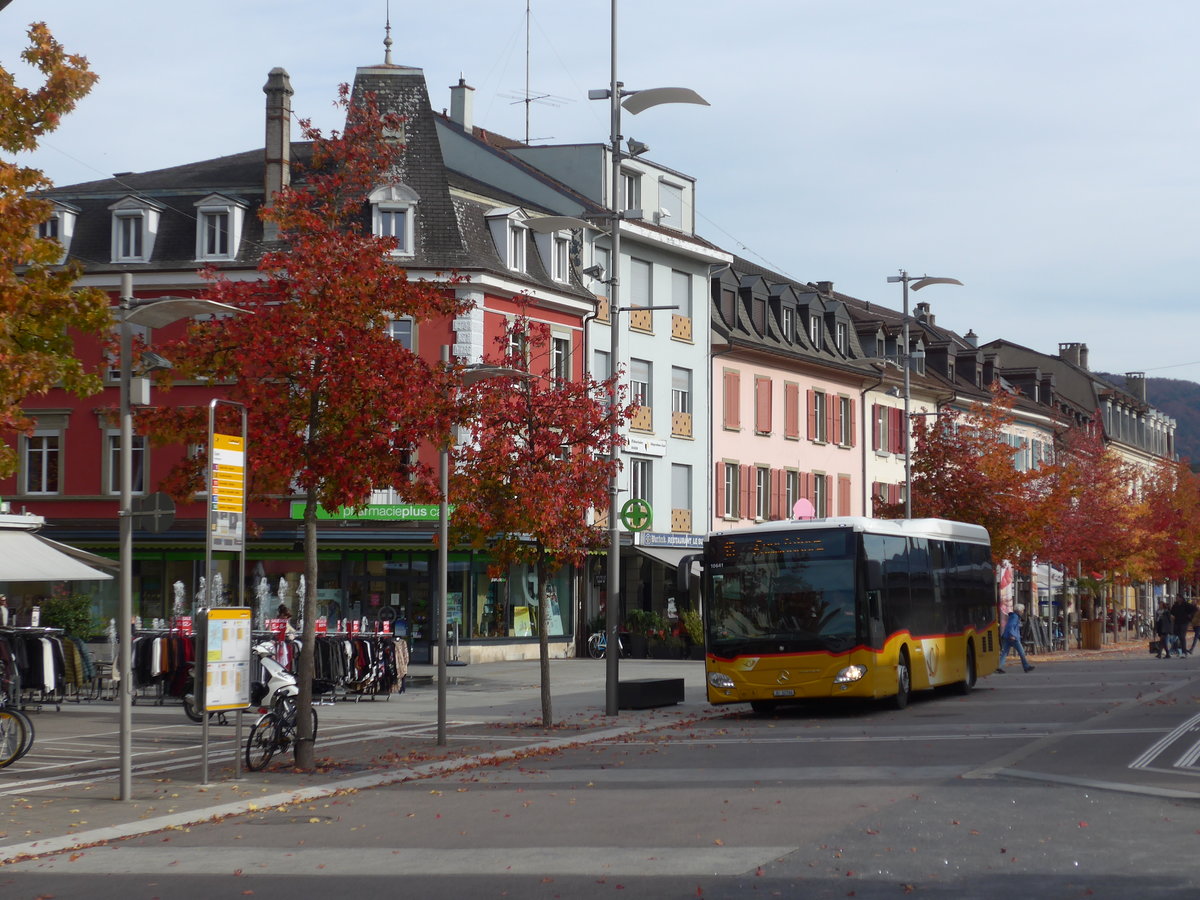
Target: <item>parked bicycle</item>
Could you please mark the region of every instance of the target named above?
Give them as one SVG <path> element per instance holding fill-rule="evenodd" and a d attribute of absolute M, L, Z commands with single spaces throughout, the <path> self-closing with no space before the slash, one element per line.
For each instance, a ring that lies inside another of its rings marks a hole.
<path fill-rule="evenodd" d="M 607 635 L 606 631 L 597 631 L 589 637 L 587 644 L 589 655 L 594 659 L 600 659 L 605 657 L 607 652 Z M 618 652 L 620 656 L 627 656 L 626 652 L 618 634 Z"/>
<path fill-rule="evenodd" d="M 19 708 L 8 706 L 8 694 L 10 682 L 7 677 L 7 666 L 0 661 L 0 768 L 6 767 L 26 754 L 32 746 L 34 738 L 34 727 L 32 721 Z"/>
<path fill-rule="evenodd" d="M 275 754 L 293 751 L 298 738 L 297 719 L 297 703 L 293 696 L 280 699 L 274 706 L 262 714 L 251 728 L 246 744 L 245 759 L 248 770 L 257 771 L 265 767 Z M 312 733 L 314 740 L 317 733 L 318 719 L 316 710 L 312 709 Z"/>
<path fill-rule="evenodd" d="M 256 771 L 265 767 L 274 755 L 294 749 L 298 734 L 296 719 L 298 690 L 295 679 L 274 657 L 274 644 L 268 641 L 257 645 L 252 649 L 269 678 L 266 683 L 255 681 L 251 683 L 251 706 L 259 706 L 262 714 L 252 727 L 247 740 L 245 757 L 248 770 Z M 312 737 L 316 738 L 318 723 L 317 711 L 312 709 Z M 314 680 L 314 696 L 318 691 L 318 684 Z"/>

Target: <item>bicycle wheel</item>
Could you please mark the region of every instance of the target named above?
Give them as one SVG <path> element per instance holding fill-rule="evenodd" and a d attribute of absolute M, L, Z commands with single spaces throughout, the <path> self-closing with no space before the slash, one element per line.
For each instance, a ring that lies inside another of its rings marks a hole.
<path fill-rule="evenodd" d="M 26 755 L 33 745 L 35 732 L 33 722 L 28 716 L 18 709 L 11 709 L 10 712 L 21 720 L 24 730 L 24 740 L 23 745 L 18 755 L 18 759 Z"/>
<path fill-rule="evenodd" d="M 274 712 L 287 722 L 292 724 L 295 728 L 297 707 L 297 700 L 293 697 L 285 697 L 277 701 L 274 707 Z M 315 741 L 317 735 L 318 725 L 318 715 L 315 707 L 311 707 L 312 725 L 312 736 Z"/>
<path fill-rule="evenodd" d="M 604 657 L 605 653 L 605 646 L 602 640 L 602 633 L 595 633 L 589 637 L 588 644 L 588 651 L 590 656 L 594 659 L 600 659 Z"/>
<path fill-rule="evenodd" d="M 268 712 L 260 717 L 251 728 L 246 744 L 245 759 L 248 770 L 257 771 L 265 767 L 279 748 L 279 734 L 282 722 L 274 712 Z"/>
<path fill-rule="evenodd" d="M 25 747 L 25 733 L 24 716 L 16 715 L 10 710 L 0 708 L 0 768 L 6 767 L 20 757 Z"/>

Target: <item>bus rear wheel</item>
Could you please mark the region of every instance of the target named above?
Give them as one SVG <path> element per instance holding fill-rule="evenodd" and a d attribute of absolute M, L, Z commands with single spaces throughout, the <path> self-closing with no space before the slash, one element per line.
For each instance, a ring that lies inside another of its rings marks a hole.
<path fill-rule="evenodd" d="M 977 679 L 977 669 L 974 650 L 973 646 L 968 646 L 966 655 L 964 679 L 955 685 L 956 691 L 962 695 L 966 695 L 970 693 L 976 685 Z"/>
<path fill-rule="evenodd" d="M 751 709 L 757 714 L 764 715 L 775 713 L 778 705 L 776 701 L 768 700 L 755 700 L 750 702 Z"/>
<path fill-rule="evenodd" d="M 908 706 L 911 690 L 911 672 L 907 650 L 902 650 L 897 664 L 897 691 L 892 700 L 892 707 L 898 710 L 903 710 Z"/>

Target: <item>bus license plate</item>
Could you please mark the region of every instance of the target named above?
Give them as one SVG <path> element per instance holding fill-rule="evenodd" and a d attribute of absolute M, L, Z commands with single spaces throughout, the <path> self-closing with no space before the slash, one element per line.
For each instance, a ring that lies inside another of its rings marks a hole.
<path fill-rule="evenodd" d="M 791 697 L 795 695 L 794 689 L 777 689 L 773 691 L 773 696 L 778 697 Z"/>

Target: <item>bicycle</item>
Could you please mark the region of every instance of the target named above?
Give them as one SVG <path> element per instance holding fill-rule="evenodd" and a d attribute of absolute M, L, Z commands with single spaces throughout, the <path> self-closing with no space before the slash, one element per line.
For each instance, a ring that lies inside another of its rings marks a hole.
<path fill-rule="evenodd" d="M 607 633 L 604 631 L 597 631 L 589 637 L 587 644 L 589 655 L 594 659 L 600 659 L 605 657 L 607 652 Z M 618 635 L 618 652 L 621 656 L 625 656 L 625 649 Z"/>
<path fill-rule="evenodd" d="M 298 737 L 296 723 L 297 705 L 293 697 L 282 698 L 260 717 L 251 728 L 246 742 L 245 759 L 248 771 L 258 771 L 265 767 L 275 754 L 294 750 Z M 316 709 L 312 709 L 312 734 L 314 741 L 317 734 L 318 720 Z"/>
<path fill-rule="evenodd" d="M 32 721 L 19 709 L 8 706 L 8 683 L 5 664 L 0 661 L 0 768 L 6 767 L 24 756 L 32 746 L 34 738 L 34 727 Z"/>

